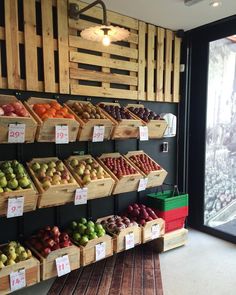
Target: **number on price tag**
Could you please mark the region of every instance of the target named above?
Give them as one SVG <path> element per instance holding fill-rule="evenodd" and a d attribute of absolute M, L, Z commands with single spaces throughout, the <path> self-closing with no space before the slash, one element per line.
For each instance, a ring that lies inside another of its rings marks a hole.
<path fill-rule="evenodd" d="M 56 258 L 56 265 L 58 277 L 60 277 L 71 272 L 70 263 L 68 255 L 64 255 L 64 256 Z"/>
<path fill-rule="evenodd" d="M 152 239 L 156 239 L 160 237 L 160 225 L 158 224 L 154 224 L 153 226 L 152 224 L 151 231 L 151 237 Z"/>
<path fill-rule="evenodd" d="M 106 126 L 94 126 L 93 133 L 92 143 L 93 142 L 102 142 L 104 141 L 105 127 Z"/>
<path fill-rule="evenodd" d="M 11 292 L 18 290 L 26 286 L 26 280 L 25 273 L 25 269 L 21 269 L 21 270 L 15 272 L 11 272 L 10 275 L 10 286 Z"/>
<path fill-rule="evenodd" d="M 140 179 L 138 188 L 138 192 L 143 191 L 146 189 L 148 181 L 148 178 L 144 178 Z"/>
<path fill-rule="evenodd" d="M 149 139 L 148 127 L 146 126 L 139 126 L 139 131 L 140 135 L 139 133 L 140 137 L 139 136 L 140 140 L 141 141 L 148 141 Z"/>
<path fill-rule="evenodd" d="M 8 137 L 8 142 L 11 143 L 24 143 L 25 141 L 25 124 L 9 124 Z"/>
<path fill-rule="evenodd" d="M 75 205 L 80 205 L 87 204 L 87 198 L 88 188 L 82 188 L 80 189 L 76 189 L 75 197 L 74 202 Z"/>
<path fill-rule="evenodd" d="M 24 203 L 24 197 L 18 197 L 16 198 L 10 198 L 8 199 L 8 203 L 7 218 L 10 218 L 14 217 L 21 216 L 23 215 Z"/>
<path fill-rule="evenodd" d="M 95 256 L 96 261 L 100 260 L 105 258 L 106 254 L 106 244 L 107 243 L 103 242 L 98 244 L 95 246 L 96 256 L 95 254 L 96 258 Z"/>
<path fill-rule="evenodd" d="M 128 234 L 125 236 L 125 249 L 127 250 L 133 248 L 134 248 L 135 244 L 134 237 L 134 233 L 132 232 Z"/>
<path fill-rule="evenodd" d="M 57 125 L 55 129 L 55 140 L 56 144 L 65 144 L 69 143 L 69 130 L 67 125 Z"/>

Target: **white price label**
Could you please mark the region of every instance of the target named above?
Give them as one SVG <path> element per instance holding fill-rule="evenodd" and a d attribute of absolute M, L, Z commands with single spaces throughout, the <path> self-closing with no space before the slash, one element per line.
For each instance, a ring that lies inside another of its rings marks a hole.
<path fill-rule="evenodd" d="M 11 143 L 24 143 L 25 141 L 25 124 L 9 124 L 8 137 L 8 142 Z"/>
<path fill-rule="evenodd" d="M 80 205 L 87 204 L 87 200 L 88 188 L 82 188 L 80 189 L 76 189 L 75 197 L 74 201 L 74 205 Z"/>
<path fill-rule="evenodd" d="M 156 239 L 160 237 L 160 225 L 158 224 L 154 224 L 153 226 L 152 224 L 151 231 L 151 237 L 152 239 Z"/>
<path fill-rule="evenodd" d="M 96 250 L 95 257 L 96 261 L 98 261 L 105 258 L 106 256 L 106 244 L 107 243 L 103 242 L 98 244 L 95 246 L 95 252 Z"/>
<path fill-rule="evenodd" d="M 125 249 L 127 250 L 133 248 L 134 248 L 135 245 L 134 234 L 133 232 L 130 233 L 125 236 Z"/>
<path fill-rule="evenodd" d="M 23 215 L 24 203 L 24 197 L 19 197 L 15 198 L 9 198 L 8 201 L 7 218 L 18 217 L 16 216 L 21 216 Z"/>
<path fill-rule="evenodd" d="M 10 286 L 11 292 L 18 290 L 25 287 L 26 286 L 26 282 L 25 269 L 21 269 L 21 270 L 13 272 L 10 273 Z"/>
<path fill-rule="evenodd" d="M 70 263 L 68 255 L 64 255 L 64 256 L 56 258 L 56 265 L 58 277 L 60 277 L 71 272 Z"/>
<path fill-rule="evenodd" d="M 93 142 L 102 142 L 104 141 L 105 127 L 106 126 L 94 126 L 93 133 L 92 143 Z"/>
<path fill-rule="evenodd" d="M 138 192 L 146 190 L 147 185 L 148 181 L 148 178 L 144 178 L 140 179 L 138 188 Z"/>
<path fill-rule="evenodd" d="M 149 139 L 148 127 L 146 126 L 139 126 L 139 137 L 140 141 L 148 141 Z"/>
<path fill-rule="evenodd" d="M 55 129 L 55 140 L 56 144 L 65 144 L 69 143 L 69 130 L 67 125 L 57 125 Z"/>

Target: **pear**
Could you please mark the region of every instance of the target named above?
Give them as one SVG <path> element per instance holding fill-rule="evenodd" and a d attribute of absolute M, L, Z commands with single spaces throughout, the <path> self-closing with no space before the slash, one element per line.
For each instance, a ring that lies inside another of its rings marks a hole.
<path fill-rule="evenodd" d="M 18 248 L 17 246 L 15 250 L 16 254 L 20 255 L 19 254 L 25 251 L 25 248 L 22 246 L 18 246 Z"/>
<path fill-rule="evenodd" d="M 7 265 L 14 265 L 16 262 L 14 260 L 10 259 L 7 261 Z"/>
<path fill-rule="evenodd" d="M 3 264 L 4 263 L 7 261 L 7 256 L 4 254 L 0 254 L 0 260 Z"/>
<path fill-rule="evenodd" d="M 15 253 L 15 247 L 13 245 L 9 245 L 11 246 L 8 246 L 7 252 L 10 254 Z"/>
<path fill-rule="evenodd" d="M 0 262 L 0 270 L 5 267 L 4 263 L 1 261 Z"/>
<path fill-rule="evenodd" d="M 17 257 L 17 255 L 14 251 L 13 253 L 10 253 L 8 257 L 9 260 L 14 260 L 15 261 Z"/>
<path fill-rule="evenodd" d="M 8 247 L 9 247 L 13 246 L 14 248 L 18 246 L 18 243 L 16 241 L 12 241 L 8 243 Z"/>
<path fill-rule="evenodd" d="M 26 251 L 24 251 L 20 253 L 19 257 L 20 261 L 24 261 L 25 260 L 28 258 L 28 255 Z"/>
<path fill-rule="evenodd" d="M 27 249 L 26 251 L 28 258 L 31 258 L 32 257 L 32 253 L 31 250 Z"/>

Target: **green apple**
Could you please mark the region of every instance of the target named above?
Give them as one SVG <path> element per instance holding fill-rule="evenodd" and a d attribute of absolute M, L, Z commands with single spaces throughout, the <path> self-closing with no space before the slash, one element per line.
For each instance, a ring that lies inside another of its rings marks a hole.
<path fill-rule="evenodd" d="M 14 173 L 8 173 L 10 174 L 6 174 L 6 178 L 8 181 L 17 177 L 16 176 Z"/>
<path fill-rule="evenodd" d="M 6 174 L 13 174 L 14 170 L 10 167 L 9 167 L 5 169 L 4 172 Z"/>
<path fill-rule="evenodd" d="M 90 221 L 87 222 L 87 226 L 90 227 L 88 226 L 94 227 L 95 226 L 94 222 L 90 220 Z"/>
<path fill-rule="evenodd" d="M 87 219 L 83 217 L 84 218 L 80 218 L 79 221 L 79 223 L 84 224 L 84 225 L 87 224 Z"/>
<path fill-rule="evenodd" d="M 76 232 L 73 234 L 73 239 L 78 242 L 80 242 L 78 241 L 82 238 L 81 237 L 80 233 Z"/>
<path fill-rule="evenodd" d="M 24 251 L 20 253 L 19 257 L 20 261 L 23 261 L 27 259 L 28 257 L 27 253 L 28 252 Z"/>
<path fill-rule="evenodd" d="M 45 180 L 42 184 L 42 186 L 44 190 L 48 190 L 51 186 L 51 183 L 48 179 L 46 182 Z"/>
<path fill-rule="evenodd" d="M 4 171 L 3 173 L 0 169 L 0 178 L 5 176 Z"/>
<path fill-rule="evenodd" d="M 88 236 L 85 235 L 81 237 L 80 242 L 79 240 L 80 245 L 84 246 L 88 243 L 89 239 Z"/>
<path fill-rule="evenodd" d="M 73 230 L 75 230 L 77 227 L 77 222 L 76 221 L 72 221 L 70 224 L 70 228 Z"/>
<path fill-rule="evenodd" d="M 11 166 L 14 168 L 18 166 L 17 165 L 20 163 L 16 160 L 14 160 L 11 162 Z"/>
<path fill-rule="evenodd" d="M 26 188 L 30 183 L 30 179 L 29 181 L 28 177 L 24 176 L 25 177 L 21 178 L 18 180 L 19 184 L 22 188 Z"/>
<path fill-rule="evenodd" d="M 78 224 L 78 230 L 81 235 L 83 235 L 85 232 L 87 228 L 84 224 Z"/>
<path fill-rule="evenodd" d="M 15 168 L 15 170 L 14 168 L 15 172 L 20 173 L 24 173 L 25 171 L 24 166 L 22 164 L 18 164 Z"/>
<path fill-rule="evenodd" d="M 57 171 L 60 171 L 61 172 L 65 170 L 64 167 L 64 166 L 63 162 L 59 160 L 59 161 L 56 162 L 56 167 Z"/>
<path fill-rule="evenodd" d="M 41 167 L 39 163 L 37 162 L 36 162 L 32 164 L 31 169 L 35 172 L 37 172 Z"/>
<path fill-rule="evenodd" d="M 18 254 L 19 256 L 20 253 L 25 251 L 25 248 L 22 246 L 17 246 L 15 249 L 16 254 Z"/>
<path fill-rule="evenodd" d="M 89 240 L 91 240 L 99 237 L 97 235 L 95 232 L 92 232 L 89 236 Z"/>
<path fill-rule="evenodd" d="M 91 182 L 91 178 L 90 175 L 85 175 L 82 180 L 83 182 L 83 184 L 87 184 Z"/>
<path fill-rule="evenodd" d="M 0 184 L 1 188 L 5 188 L 7 185 L 7 180 L 5 176 L 4 176 L 0 178 Z"/>
<path fill-rule="evenodd" d="M 1 186 L 0 188 L 0 193 L 3 193 L 4 191 L 4 190 Z"/>
<path fill-rule="evenodd" d="M 48 164 L 48 168 L 55 168 L 56 167 L 56 163 L 54 161 L 50 161 Z"/>
<path fill-rule="evenodd" d="M 103 228 L 102 224 L 98 223 L 96 223 L 95 226 L 95 231 L 103 230 Z"/>
<path fill-rule="evenodd" d="M 85 232 L 88 236 L 89 235 L 95 232 L 94 227 L 92 226 L 87 226 L 87 230 L 86 228 Z"/>
<path fill-rule="evenodd" d="M 79 163 L 78 159 L 72 159 L 70 162 L 70 164 L 74 169 Z"/>
<path fill-rule="evenodd" d="M 98 230 L 97 232 L 97 236 L 100 237 L 104 236 L 105 234 L 105 230 Z"/>
<path fill-rule="evenodd" d="M 1 164 L 1 169 L 4 170 L 10 167 L 11 167 L 11 162 L 10 161 L 6 161 Z"/>
<path fill-rule="evenodd" d="M 93 163 L 93 159 L 92 158 L 88 158 L 86 161 L 87 164 L 92 164 Z"/>
<path fill-rule="evenodd" d="M 9 188 L 14 190 L 15 189 L 18 187 L 18 181 L 16 179 L 13 179 L 9 180 L 7 185 L 8 185 Z"/>
<path fill-rule="evenodd" d="M 26 173 L 16 173 L 16 178 L 19 179 L 24 177 L 25 175 L 26 177 Z"/>
<path fill-rule="evenodd" d="M 83 169 L 79 167 L 78 166 L 75 170 L 76 174 L 79 174 L 77 175 L 82 176 L 84 173 L 84 169 Z"/>

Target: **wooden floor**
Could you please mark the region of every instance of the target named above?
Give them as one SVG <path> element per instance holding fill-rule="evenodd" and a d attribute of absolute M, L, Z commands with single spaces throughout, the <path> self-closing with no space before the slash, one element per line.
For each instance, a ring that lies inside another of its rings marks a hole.
<path fill-rule="evenodd" d="M 161 276 L 159 259 L 159 255 L 153 251 L 150 243 L 149 243 L 118 254 L 96 263 L 76 270 L 65 276 L 56 279 L 48 293 L 48 295 L 67 295 L 71 294 L 86 295 L 150 295 L 163 295 Z"/>

